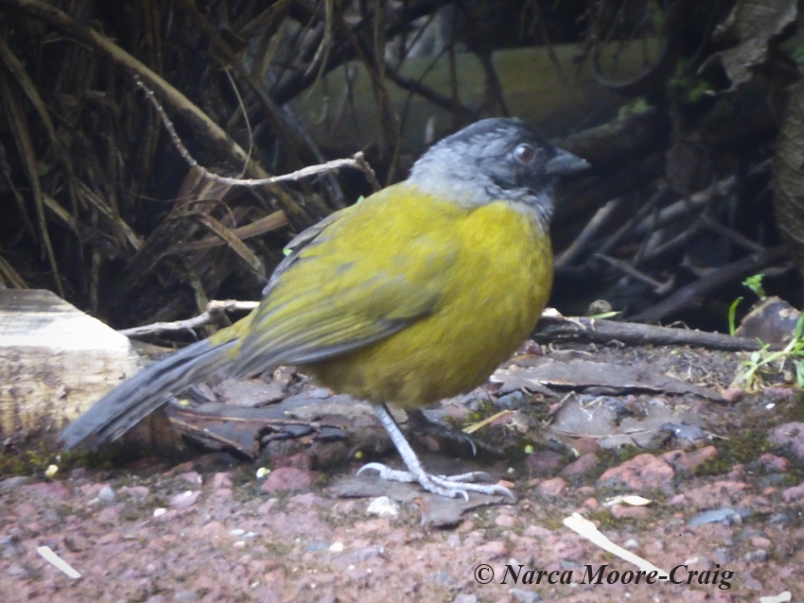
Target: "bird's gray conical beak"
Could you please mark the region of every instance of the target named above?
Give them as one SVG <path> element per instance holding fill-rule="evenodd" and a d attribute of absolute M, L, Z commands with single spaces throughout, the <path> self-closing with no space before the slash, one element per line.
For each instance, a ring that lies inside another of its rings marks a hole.
<path fill-rule="evenodd" d="M 585 160 L 565 150 L 558 148 L 555 156 L 547 162 L 545 168 L 546 174 L 560 176 L 568 175 L 589 168 L 590 164 Z"/>

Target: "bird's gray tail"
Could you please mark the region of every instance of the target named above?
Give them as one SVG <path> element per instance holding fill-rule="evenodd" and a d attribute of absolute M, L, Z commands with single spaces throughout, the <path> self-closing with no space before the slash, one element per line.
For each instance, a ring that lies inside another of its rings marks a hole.
<path fill-rule="evenodd" d="M 203 340 L 187 347 L 151 365 L 125 381 L 98 401 L 76 420 L 66 427 L 59 436 L 64 448 L 68 449 L 83 445 L 94 448 L 103 443 L 116 440 L 140 421 L 169 400 L 170 394 L 176 394 L 187 387 L 201 381 L 212 373 L 225 368 L 233 362 L 229 352 L 238 342 L 234 340 L 214 345 L 207 340 Z"/>

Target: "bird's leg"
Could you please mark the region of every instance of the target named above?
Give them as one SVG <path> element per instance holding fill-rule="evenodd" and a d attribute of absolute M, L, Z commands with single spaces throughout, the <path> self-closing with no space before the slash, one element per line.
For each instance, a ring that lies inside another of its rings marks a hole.
<path fill-rule="evenodd" d="M 426 472 L 417 456 L 407 441 L 387 408 L 381 404 L 372 404 L 375 413 L 389 435 L 409 471 L 395 470 L 379 463 L 370 463 L 365 465 L 358 470 L 358 474 L 367 469 L 373 469 L 378 471 L 381 478 L 391 481 L 412 482 L 417 482 L 424 488 L 432 493 L 451 498 L 461 496 L 468 500 L 468 491 L 478 492 L 489 495 L 503 495 L 515 501 L 513 493 L 506 487 L 489 484 L 470 483 L 479 477 L 489 477 L 484 472 L 474 472 L 453 476 L 433 475 Z"/>

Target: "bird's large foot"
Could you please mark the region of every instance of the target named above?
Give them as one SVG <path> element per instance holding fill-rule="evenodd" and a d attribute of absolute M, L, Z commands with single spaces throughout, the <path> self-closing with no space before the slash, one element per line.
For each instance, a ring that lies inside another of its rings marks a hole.
<path fill-rule="evenodd" d="M 395 470 L 378 463 L 370 463 L 360 468 L 358 474 L 367 469 L 377 470 L 381 478 L 391 481 L 397 481 L 410 483 L 417 482 L 424 488 L 432 493 L 451 498 L 460 496 L 467 500 L 469 491 L 492 495 L 501 495 L 516 501 L 514 494 L 507 488 L 492 484 L 483 484 L 471 483 L 476 479 L 481 478 L 490 479 L 489 475 L 483 472 L 472 472 L 455 476 L 433 475 L 426 472 L 388 410 L 384 405 L 374 404 L 374 409 L 378 418 L 385 428 L 409 471 Z"/>
<path fill-rule="evenodd" d="M 425 489 L 433 493 L 450 498 L 460 496 L 467 500 L 469 491 L 490 495 L 501 495 L 513 500 L 517 500 L 508 488 L 494 484 L 483 484 L 473 483 L 476 479 L 488 480 L 492 478 L 486 472 L 470 472 L 458 475 L 449 476 L 429 474 L 420 467 L 420 471 L 416 473 L 409 471 L 396 470 L 380 463 L 369 463 L 359 468 L 357 475 L 366 470 L 376 470 L 380 478 L 389 481 L 395 481 L 409 483 L 417 482 Z"/>

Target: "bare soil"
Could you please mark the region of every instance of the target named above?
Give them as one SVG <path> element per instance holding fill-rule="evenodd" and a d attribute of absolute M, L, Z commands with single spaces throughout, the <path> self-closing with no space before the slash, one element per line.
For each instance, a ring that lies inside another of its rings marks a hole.
<path fill-rule="evenodd" d="M 107 469 L 65 468 L 49 480 L 43 474 L 7 476 L 0 481 L 0 597 L 4 601 L 126 602 L 217 601 L 303 602 L 400 601 L 512 602 L 553 601 L 755 601 L 791 590 L 793 601 L 801 596 L 804 532 L 801 518 L 804 414 L 800 392 L 781 382 L 752 395 L 730 386 L 744 359 L 742 355 L 691 349 L 562 346 L 542 357 L 526 354 L 515 359 L 496 382 L 458 400 L 445 401 L 428 414 L 471 422 L 507 410 L 474 436 L 507 453 L 499 458 L 456 459 L 438 436 L 414 437 L 427 465 L 441 472 L 483 468 L 512 486 L 519 499 L 514 503 L 471 494 L 469 502 L 438 499 L 409 484 L 384 485 L 371 475 L 354 476 L 356 469 L 372 455 L 367 447 L 361 460 L 342 442 L 303 441 L 251 463 L 223 452 L 196 454 L 178 465 L 153 457 Z M 588 385 L 572 394 L 561 384 L 548 385 L 558 394 L 530 393 L 505 382 L 547 362 L 571 362 L 581 359 L 634 368 L 709 389 L 714 396 L 643 390 L 628 384 L 621 390 Z M 561 524 L 573 512 L 592 520 L 610 540 L 672 574 L 673 580 L 635 583 L 637 567 L 606 552 Z M 78 580 L 67 577 L 36 553 L 46 545 L 82 574 Z M 570 411 L 597 418 L 587 432 L 570 433 Z M 327 445 L 346 451 L 348 460 L 322 470 Z M 652 502 L 648 505 L 608 504 L 612 496 L 636 493 Z M 390 497 L 383 516 L 369 511 L 369 506 L 381 493 Z M 260 465 L 272 468 L 267 477 L 256 477 Z M 397 463 L 391 452 L 379 460 Z M 365 427 L 377 438 L 376 425 Z"/>

